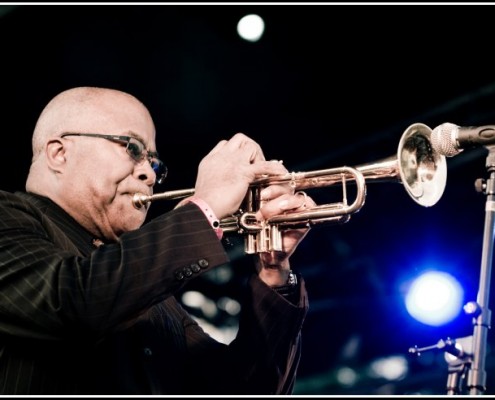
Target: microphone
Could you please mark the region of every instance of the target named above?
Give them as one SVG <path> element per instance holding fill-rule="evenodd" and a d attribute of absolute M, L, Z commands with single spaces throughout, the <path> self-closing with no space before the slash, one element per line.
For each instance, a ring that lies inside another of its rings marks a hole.
<path fill-rule="evenodd" d="M 475 126 L 461 127 L 451 123 L 445 123 L 434 128 L 431 134 L 431 144 L 434 150 L 440 154 L 449 157 L 455 156 L 461 152 L 466 148 L 495 144 L 495 125 L 482 126 L 476 127 Z"/>

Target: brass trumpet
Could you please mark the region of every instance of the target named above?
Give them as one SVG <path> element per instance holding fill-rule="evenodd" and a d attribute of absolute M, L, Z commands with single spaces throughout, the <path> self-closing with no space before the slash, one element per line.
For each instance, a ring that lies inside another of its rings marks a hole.
<path fill-rule="evenodd" d="M 226 232 L 233 232 L 245 235 L 245 252 L 249 254 L 282 250 L 282 229 L 309 227 L 317 224 L 332 223 L 345 223 L 350 219 L 351 215 L 359 211 L 364 204 L 366 196 L 366 179 L 377 182 L 390 181 L 401 182 L 412 199 L 419 204 L 426 207 L 436 204 L 443 194 L 446 183 L 447 169 L 445 156 L 441 155 L 434 151 L 431 145 L 431 129 L 424 124 L 416 123 L 409 126 L 402 135 L 398 147 L 397 154 L 377 162 L 354 167 L 347 166 L 306 172 L 293 172 L 281 175 L 260 178 L 253 182 L 249 188 L 240 210 L 234 215 L 220 221 L 220 227 Z M 331 186 L 342 183 L 342 201 L 320 205 L 300 211 L 275 216 L 266 221 L 260 223 L 256 221 L 255 214 L 260 206 L 260 191 L 271 184 L 288 184 L 296 191 Z M 150 196 L 136 193 L 132 200 L 134 207 L 140 208 L 148 203 L 158 200 L 171 200 L 183 198 L 194 194 L 194 189 L 182 189 L 155 194 Z M 347 197 L 347 181 L 356 185 L 354 201 L 349 204 Z"/>

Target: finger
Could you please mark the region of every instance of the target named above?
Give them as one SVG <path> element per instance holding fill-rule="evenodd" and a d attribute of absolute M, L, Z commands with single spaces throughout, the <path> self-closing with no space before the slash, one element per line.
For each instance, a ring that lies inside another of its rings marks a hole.
<path fill-rule="evenodd" d="M 218 142 L 215 147 L 212 148 L 209 153 L 212 154 L 216 153 L 222 149 L 224 148 L 227 143 L 227 140 L 222 140 Z"/>
<path fill-rule="evenodd" d="M 288 181 L 286 184 L 274 184 L 262 189 L 260 192 L 260 201 L 268 201 L 277 197 L 279 197 L 285 194 L 289 194 L 290 195 L 294 194 L 294 189 Z"/>
<path fill-rule="evenodd" d="M 240 151 L 249 155 L 248 158 L 252 158 L 257 160 L 261 153 L 262 158 L 260 159 L 265 160 L 260 146 L 253 140 L 244 134 L 242 133 L 236 133 L 231 139 L 227 140 L 223 140 L 219 141 L 215 147 L 210 151 L 210 154 L 214 154 L 222 150 L 229 151 L 227 152 L 232 153 Z"/>
<path fill-rule="evenodd" d="M 282 163 L 274 161 L 265 161 L 261 160 L 256 162 L 252 166 L 252 170 L 257 177 L 268 177 L 272 175 L 284 175 L 288 173 L 287 169 L 285 167 Z"/>
<path fill-rule="evenodd" d="M 250 138 L 246 135 L 242 133 L 236 133 L 227 143 L 227 147 L 232 151 L 241 153 L 239 156 L 244 158 L 245 156 L 251 164 L 257 161 L 266 161 L 262 150 L 259 144 Z"/>
<path fill-rule="evenodd" d="M 277 215 L 283 214 L 289 212 L 300 212 L 315 206 L 314 201 L 307 195 L 304 197 L 298 194 L 290 195 L 285 194 L 281 196 L 265 202 L 261 208 L 257 212 L 255 217 L 259 220 L 265 220 Z"/>

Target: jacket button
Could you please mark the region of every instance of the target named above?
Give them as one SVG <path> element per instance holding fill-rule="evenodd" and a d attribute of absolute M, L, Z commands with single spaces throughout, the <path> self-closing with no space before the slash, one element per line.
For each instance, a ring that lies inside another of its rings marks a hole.
<path fill-rule="evenodd" d="M 143 350 L 143 351 L 146 356 L 150 356 L 152 355 L 152 351 L 149 347 L 145 347 Z"/>
<path fill-rule="evenodd" d="M 202 259 L 198 260 L 198 263 L 200 267 L 204 269 L 205 268 L 207 268 L 209 264 L 207 260 L 205 259 Z"/>
<path fill-rule="evenodd" d="M 175 278 L 180 281 L 184 279 L 184 275 L 182 271 L 179 270 L 175 272 Z"/>
<path fill-rule="evenodd" d="M 189 277 L 193 275 L 193 274 L 192 270 L 188 267 L 184 267 L 183 270 L 184 275 L 187 277 Z"/>
<path fill-rule="evenodd" d="M 190 269 L 195 273 L 199 272 L 201 268 L 200 267 L 197 263 L 194 263 L 190 265 Z"/>

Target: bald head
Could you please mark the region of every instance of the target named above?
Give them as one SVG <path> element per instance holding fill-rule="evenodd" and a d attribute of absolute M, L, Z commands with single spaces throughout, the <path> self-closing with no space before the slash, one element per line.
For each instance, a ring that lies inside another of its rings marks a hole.
<path fill-rule="evenodd" d="M 140 101 L 131 95 L 117 90 L 105 88 L 91 87 L 77 87 L 62 92 L 53 98 L 46 106 L 42 112 L 36 124 L 32 139 L 33 162 L 37 159 L 42 152 L 46 143 L 50 138 L 58 136 L 64 132 L 98 132 L 108 123 L 105 120 L 112 117 L 112 108 L 119 101 L 130 102 L 145 108 Z"/>

